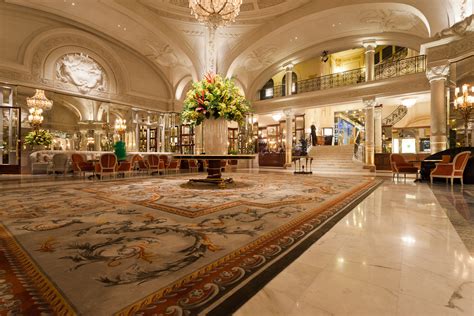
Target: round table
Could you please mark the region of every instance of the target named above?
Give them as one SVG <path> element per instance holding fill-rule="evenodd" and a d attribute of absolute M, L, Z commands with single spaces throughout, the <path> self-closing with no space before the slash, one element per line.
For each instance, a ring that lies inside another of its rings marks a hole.
<path fill-rule="evenodd" d="M 216 184 L 220 188 L 225 188 L 226 184 L 233 183 L 233 178 L 223 178 L 221 171 L 221 160 L 251 160 L 255 159 L 256 155 L 241 154 L 235 155 L 211 155 L 203 154 L 199 155 L 179 154 L 175 154 L 171 156 L 175 159 L 188 160 L 208 160 L 208 166 L 207 170 L 208 174 L 207 178 L 201 179 L 190 179 L 189 182 L 196 182 Z"/>

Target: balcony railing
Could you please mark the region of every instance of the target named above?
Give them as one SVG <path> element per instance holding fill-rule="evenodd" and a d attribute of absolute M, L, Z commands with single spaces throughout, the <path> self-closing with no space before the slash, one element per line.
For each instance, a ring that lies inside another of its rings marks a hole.
<path fill-rule="evenodd" d="M 297 83 L 297 89 L 298 93 L 302 93 L 307 92 L 327 89 L 352 85 L 363 82 L 365 82 L 365 69 L 362 68 L 335 74 L 328 75 L 311 79 L 299 81 Z"/>
<path fill-rule="evenodd" d="M 396 77 L 423 72 L 427 71 L 426 70 L 426 55 L 420 55 L 418 56 L 412 57 L 391 62 L 386 62 L 375 66 L 375 80 L 379 80 L 384 79 Z"/>
<path fill-rule="evenodd" d="M 339 73 L 333 74 L 305 80 L 298 81 L 296 85 L 296 93 L 302 93 L 322 90 L 340 87 L 353 85 L 365 82 L 365 68 L 361 68 Z M 391 62 L 386 62 L 375 66 L 375 80 L 379 80 L 384 79 L 423 72 L 426 70 L 426 55 L 420 55 L 418 56 L 412 57 Z M 283 90 L 284 86 L 280 85 L 272 88 L 261 90 L 259 92 L 261 100 L 284 96 Z"/>

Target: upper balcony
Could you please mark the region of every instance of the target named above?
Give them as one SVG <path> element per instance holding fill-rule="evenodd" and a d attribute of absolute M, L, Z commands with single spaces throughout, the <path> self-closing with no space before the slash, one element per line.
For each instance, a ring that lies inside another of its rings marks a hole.
<path fill-rule="evenodd" d="M 292 94 L 298 94 L 355 85 L 366 82 L 365 75 L 365 68 L 360 68 L 339 73 L 298 81 L 292 88 Z M 380 80 L 403 76 L 413 74 L 422 73 L 426 71 L 426 55 L 417 56 L 383 63 L 376 65 L 374 70 L 375 76 L 375 80 Z M 259 100 L 266 100 L 285 96 L 285 90 L 283 84 L 270 88 L 259 90 Z"/>

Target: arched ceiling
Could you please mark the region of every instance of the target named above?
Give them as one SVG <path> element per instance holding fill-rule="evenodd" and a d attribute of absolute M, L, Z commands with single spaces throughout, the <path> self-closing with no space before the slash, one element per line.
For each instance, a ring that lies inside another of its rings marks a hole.
<path fill-rule="evenodd" d="M 246 90 L 265 72 L 289 58 L 299 58 L 311 48 L 320 49 L 324 43 L 334 43 L 333 48 L 358 47 L 354 43 L 367 37 L 376 38 L 409 39 L 410 45 L 418 45 L 434 34 L 458 21 L 462 13 L 464 0 L 334 0 L 326 1 L 304 0 L 244 0 L 241 9 L 241 13 L 234 24 L 218 30 L 218 71 L 228 75 L 236 75 Z M 191 14 L 187 0 L 93 0 L 4 0 L 5 2 L 35 9 L 59 16 L 75 25 L 118 41 L 146 58 L 158 68 L 174 89 L 182 86 L 182 78 L 189 77 L 195 80 L 205 71 L 206 51 L 206 28 L 197 22 Z M 353 39 L 348 43 L 343 42 L 348 38 Z"/>

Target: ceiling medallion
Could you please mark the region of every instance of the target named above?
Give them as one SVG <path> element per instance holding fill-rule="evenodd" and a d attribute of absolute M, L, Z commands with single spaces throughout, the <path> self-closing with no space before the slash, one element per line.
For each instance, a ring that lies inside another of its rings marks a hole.
<path fill-rule="evenodd" d="M 191 12 L 199 22 L 206 24 L 210 27 L 216 28 L 222 26 L 224 26 L 230 23 L 235 21 L 235 18 L 239 15 L 240 11 L 240 7 L 242 4 L 242 0 L 189 0 L 189 7 L 191 8 Z"/>

